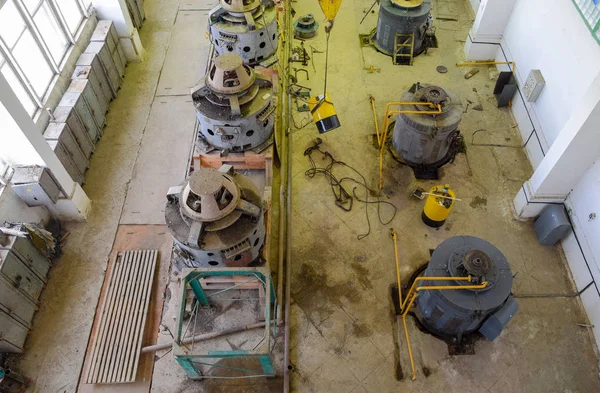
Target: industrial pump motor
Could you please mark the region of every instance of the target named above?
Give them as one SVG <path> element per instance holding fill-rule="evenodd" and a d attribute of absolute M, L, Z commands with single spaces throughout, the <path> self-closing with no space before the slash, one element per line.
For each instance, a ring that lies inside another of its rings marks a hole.
<path fill-rule="evenodd" d="M 189 267 L 242 267 L 247 266 L 258 258 L 265 239 L 262 203 L 257 188 L 249 178 L 234 172 L 230 165 L 223 165 L 219 170 L 211 168 L 202 168 L 196 171 L 179 186 L 171 187 L 168 192 L 165 213 L 166 223 L 180 252 L 186 259 Z"/>
<path fill-rule="evenodd" d="M 227 54 L 216 57 L 209 69 L 209 73 L 192 89 L 192 97 L 200 125 L 200 142 L 204 141 L 216 148 L 236 152 L 255 148 L 268 140 L 273 131 L 274 123 L 273 118 L 274 108 L 273 104 L 272 83 L 267 77 L 257 73 L 248 66 L 243 64 L 241 58 L 235 54 Z"/>
<path fill-rule="evenodd" d="M 276 12 L 272 1 L 256 0 L 220 0 L 220 4 L 209 12 L 209 32 L 217 54 L 234 53 L 240 55 L 245 63 L 252 65 L 260 62 L 274 54 L 277 49 L 278 44 Z"/>
<path fill-rule="evenodd" d="M 432 281 L 433 285 L 448 286 L 462 286 L 480 284 L 485 281 L 489 284 L 483 289 L 420 290 L 416 301 L 418 311 L 417 316 L 424 327 L 438 337 L 460 341 L 464 335 L 477 331 L 490 340 L 494 340 L 518 310 L 518 304 L 511 294 L 513 278 L 509 264 L 503 254 L 494 246 L 485 240 L 471 236 L 457 236 L 444 241 L 436 248 L 424 273 L 424 277 L 449 277 L 447 281 Z M 471 281 L 452 280 L 451 277 L 466 277 L 471 276 Z M 422 285 L 430 285 L 424 280 Z"/>
<path fill-rule="evenodd" d="M 403 94 L 400 101 L 405 102 L 423 102 L 423 105 L 405 105 L 400 108 L 406 110 L 429 112 L 435 112 L 435 109 L 425 103 L 441 106 L 441 114 L 427 114 L 409 113 L 397 115 L 392 138 L 393 147 L 402 161 L 413 168 L 416 179 L 439 179 L 438 168 L 453 160 L 458 152 L 462 149 L 462 138 L 458 129 L 463 111 L 459 97 L 447 89 L 433 85 L 417 83 Z"/>
<path fill-rule="evenodd" d="M 378 17 L 378 23 L 372 38 L 373 45 L 381 52 L 389 56 L 395 54 L 396 44 L 413 44 L 413 56 L 420 54 L 429 46 L 434 46 L 435 39 L 431 28 L 432 24 L 431 7 L 430 0 L 381 0 Z M 407 46 L 399 47 L 400 52 L 404 55 L 410 55 L 410 50 Z"/>

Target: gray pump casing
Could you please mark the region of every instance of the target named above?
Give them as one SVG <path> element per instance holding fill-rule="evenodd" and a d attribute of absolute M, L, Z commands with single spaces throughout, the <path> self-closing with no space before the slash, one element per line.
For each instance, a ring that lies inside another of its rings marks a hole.
<path fill-rule="evenodd" d="M 419 114 L 399 114 L 396 120 L 392 138 L 394 148 L 401 158 L 410 166 L 425 165 L 435 165 L 445 162 L 454 139 L 458 134 L 458 129 L 463 111 L 459 97 L 447 89 L 437 86 L 417 83 L 410 89 L 404 92 L 400 100 L 404 102 L 416 102 L 423 101 L 440 103 L 443 112 L 437 115 Z M 426 105 L 402 106 L 402 109 L 428 111 L 434 110 Z"/>
<path fill-rule="evenodd" d="M 430 11 L 431 7 L 430 0 L 425 0 L 420 6 L 411 8 L 404 8 L 393 4 L 391 0 L 381 0 L 379 9 L 378 22 L 374 39 L 374 44 L 377 49 L 390 57 L 394 53 L 395 38 L 396 34 L 407 34 L 414 33 L 414 54 L 418 54 L 423 50 L 422 46 L 427 29 L 431 26 L 432 22 Z"/>
<path fill-rule="evenodd" d="M 278 46 L 278 33 L 275 8 L 271 6 L 267 7 L 261 5 L 253 14 L 255 24 L 253 29 L 250 28 L 243 17 L 238 17 L 230 14 L 220 6 L 215 7 L 209 14 L 209 29 L 211 40 L 218 55 L 229 53 L 235 53 L 242 57 L 244 63 L 252 65 L 256 64 L 266 59 L 275 54 Z"/>
<path fill-rule="evenodd" d="M 437 277 L 453 277 L 470 275 L 463 264 L 467 252 L 479 251 L 487 255 L 489 270 L 481 279 L 489 282 L 487 287 L 480 290 L 461 289 L 443 290 L 421 290 L 416 300 L 419 319 L 427 330 L 440 337 L 461 339 L 463 335 L 478 331 L 491 340 L 496 338 L 518 310 L 518 304 L 511 295 L 513 277 L 507 260 L 500 250 L 485 240 L 471 236 L 457 236 L 444 241 L 434 250 L 424 276 Z M 433 285 L 446 285 L 453 286 L 474 284 L 463 281 L 447 280 L 449 281 L 436 281 Z M 425 280 L 422 285 L 432 285 Z"/>

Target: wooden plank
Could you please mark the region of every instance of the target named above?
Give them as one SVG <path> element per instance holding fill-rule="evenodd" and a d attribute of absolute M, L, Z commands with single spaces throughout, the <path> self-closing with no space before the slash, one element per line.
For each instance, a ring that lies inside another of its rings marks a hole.
<path fill-rule="evenodd" d="M 133 371 L 130 377 L 134 380 L 138 369 L 139 363 L 137 360 L 139 359 L 140 353 L 142 346 L 142 340 L 143 336 L 141 333 L 142 329 L 138 328 L 135 332 L 140 332 L 137 342 L 137 346 L 135 350 L 131 353 L 135 355 L 135 361 L 132 359 L 134 367 Z M 152 285 L 146 285 L 147 288 L 144 301 L 143 311 L 143 318 L 141 324 L 142 328 L 145 325 L 148 314 L 148 305 L 149 303 Z M 157 256 L 156 254 L 153 254 L 151 269 L 150 283 L 152 283 L 155 272 L 155 267 Z"/>
<path fill-rule="evenodd" d="M 130 333 L 132 315 L 137 303 L 140 288 L 142 284 L 140 279 L 143 273 L 142 253 L 135 251 L 128 251 L 132 256 L 134 263 L 132 274 L 133 279 L 132 288 L 128 291 L 127 302 L 122 321 L 122 330 L 120 335 L 119 344 L 117 347 L 117 352 L 110 367 L 110 371 L 109 382 L 123 382 L 120 378 L 121 365 L 123 357 L 126 355 L 126 341 L 127 337 Z"/>
<path fill-rule="evenodd" d="M 125 254 L 123 270 L 124 270 L 124 281 L 118 289 L 117 302 L 115 309 L 109 321 L 110 333 L 107 339 L 107 347 L 101 359 L 101 364 L 98 382 L 103 383 L 107 382 L 108 368 L 110 360 L 107 363 L 107 359 L 111 359 L 113 355 L 115 344 L 115 340 L 120 326 L 119 321 L 121 317 L 126 290 L 131 281 L 131 276 L 130 278 L 132 263 L 130 254 Z"/>
<path fill-rule="evenodd" d="M 146 250 L 141 252 L 136 252 L 140 261 L 140 272 L 141 278 L 136 281 L 135 294 L 132 306 L 128 309 L 128 318 L 126 328 L 126 333 L 124 340 L 123 349 L 117 363 L 114 373 L 113 380 L 126 381 L 123 375 L 126 368 L 126 364 L 132 348 L 131 342 L 134 336 L 134 332 L 131 330 L 135 328 L 136 311 L 139 307 L 141 297 L 140 292 L 148 285 L 146 281 L 147 277 L 147 266 L 145 258 L 148 251 Z"/>
<path fill-rule="evenodd" d="M 155 276 L 152 285 L 151 295 L 149 300 L 148 313 L 142 341 L 144 346 L 156 344 L 160 325 L 166 288 L 169 277 L 169 270 L 172 246 L 172 239 L 165 225 L 119 225 L 107 269 L 107 278 L 103 285 L 91 334 L 93 338 L 100 329 L 101 304 L 109 294 L 109 273 L 116 267 L 115 259 L 120 250 L 127 249 L 159 249 Z M 83 393 L 105 393 L 109 392 L 138 393 L 145 393 L 150 392 L 154 362 L 154 355 L 149 353 L 140 355 L 138 363 L 138 371 L 134 382 L 123 384 L 95 384 L 86 382 L 86 377 L 90 369 L 93 351 L 94 340 L 90 339 L 82 372 L 77 391 Z"/>
<path fill-rule="evenodd" d="M 106 327 L 106 319 L 102 317 L 101 324 L 99 334 L 94 338 L 93 345 L 93 349 L 91 361 L 92 366 L 89 371 L 87 375 L 86 382 L 91 384 L 93 380 L 93 374 L 95 370 L 96 361 L 100 344 L 104 341 L 102 341 Z M 117 280 L 113 281 L 113 277 L 118 277 L 120 273 L 114 274 L 118 267 L 115 259 L 115 264 L 110 268 L 110 272 L 106 272 L 109 274 L 109 283 L 108 296 L 104 297 L 102 301 L 102 305 L 100 313 L 100 317 L 101 316 L 105 315 L 111 307 L 113 288 Z"/>

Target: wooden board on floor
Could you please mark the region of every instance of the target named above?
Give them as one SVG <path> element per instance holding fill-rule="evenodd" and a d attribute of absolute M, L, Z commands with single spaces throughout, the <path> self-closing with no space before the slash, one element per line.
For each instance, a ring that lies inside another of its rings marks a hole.
<path fill-rule="evenodd" d="M 172 239 L 165 225 L 119 225 L 105 277 L 109 277 L 114 264 L 116 254 L 121 251 L 139 249 L 159 249 L 159 256 L 153 284 L 142 346 L 156 344 L 162 314 L 165 292 L 169 276 L 169 269 L 172 245 Z M 140 356 L 137 374 L 135 382 L 127 384 L 86 384 L 85 380 L 90 364 L 92 353 L 93 340 L 89 340 L 83 368 L 80 377 L 78 392 L 85 393 L 108 392 L 117 392 L 136 393 L 149 392 L 152 379 L 154 364 L 154 354 L 144 354 Z M 91 337 L 94 337 L 99 325 L 100 317 L 99 310 L 108 291 L 108 280 L 105 280 L 100 295 L 92 328 Z"/>

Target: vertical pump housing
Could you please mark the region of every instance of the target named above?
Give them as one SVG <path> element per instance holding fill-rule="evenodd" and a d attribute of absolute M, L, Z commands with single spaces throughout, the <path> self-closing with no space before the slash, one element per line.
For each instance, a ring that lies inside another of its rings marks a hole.
<path fill-rule="evenodd" d="M 446 286 L 463 286 L 488 282 L 484 289 L 464 289 L 426 290 L 420 291 L 416 301 L 418 312 L 417 316 L 425 328 L 436 336 L 447 339 L 456 339 L 459 343 L 464 335 L 477 331 L 490 340 L 494 340 L 518 310 L 518 304 L 511 294 L 513 278 L 509 264 L 502 252 L 485 240 L 471 236 L 457 236 L 444 241 L 436 248 L 424 273 L 424 277 L 449 277 L 449 281 L 435 281 L 435 285 Z M 450 277 L 465 277 L 471 276 L 472 282 L 453 280 Z M 428 285 L 425 280 L 423 285 Z"/>
<path fill-rule="evenodd" d="M 258 63 L 274 54 L 278 45 L 278 34 L 275 8 L 272 1 L 250 0 L 220 0 L 220 4 L 209 12 L 209 31 L 216 53 L 220 55 L 227 53 L 236 53 L 243 59 L 244 63 L 252 65 Z"/>
<path fill-rule="evenodd" d="M 248 66 L 243 65 L 241 58 L 235 54 L 225 54 L 216 58 L 211 66 L 207 75 L 192 90 L 192 96 L 200 126 L 200 133 L 199 138 L 218 149 L 234 151 L 242 151 L 254 148 L 260 145 L 268 139 L 272 133 L 274 123 L 273 118 L 274 108 L 272 104 L 272 83 L 268 78 L 257 73 Z"/>
<path fill-rule="evenodd" d="M 413 168 L 416 179 L 439 179 L 438 168 L 452 160 L 462 147 L 462 140 L 458 128 L 463 110 L 458 96 L 445 88 L 433 85 L 417 83 L 403 94 L 400 101 L 405 102 L 423 102 L 423 105 L 405 105 L 403 109 L 415 111 L 431 111 L 431 106 L 424 104 L 429 103 L 441 106 L 441 114 L 419 114 L 411 113 L 398 115 L 395 124 L 392 139 L 393 146 L 402 161 Z"/>
<path fill-rule="evenodd" d="M 262 200 L 259 195 L 257 188 L 250 179 L 233 171 L 231 165 L 224 165 L 219 170 L 211 168 L 202 168 L 192 173 L 190 177 L 181 184 L 168 190 L 165 212 L 166 222 L 178 248 L 188 259 L 190 267 L 240 267 L 247 266 L 258 258 L 265 239 L 265 231 L 263 220 Z"/>
<path fill-rule="evenodd" d="M 428 29 L 432 26 L 431 7 L 430 0 L 381 0 L 378 17 L 378 22 L 373 39 L 374 46 L 381 52 L 389 56 L 393 55 L 395 51 L 396 35 L 399 34 L 399 43 L 406 43 L 412 34 L 413 46 L 413 54 L 417 55 L 423 52 L 427 47 Z"/>

